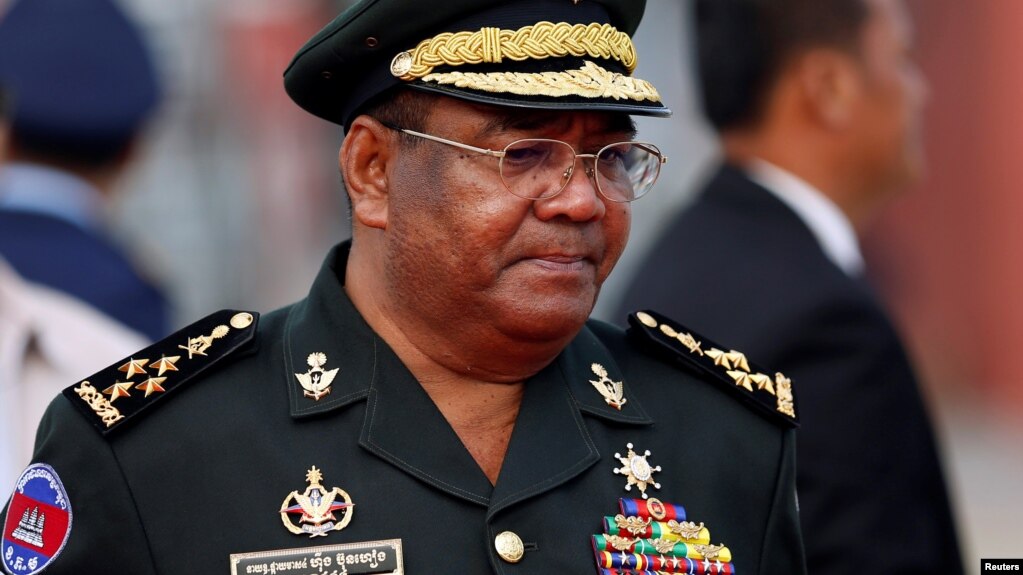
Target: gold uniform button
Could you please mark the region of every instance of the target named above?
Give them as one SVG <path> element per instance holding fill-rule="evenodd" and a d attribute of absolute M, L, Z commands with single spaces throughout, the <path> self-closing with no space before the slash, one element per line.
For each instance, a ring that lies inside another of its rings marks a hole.
<path fill-rule="evenodd" d="M 499 556 L 508 563 L 517 563 L 522 559 L 524 552 L 524 547 L 521 538 L 513 532 L 509 531 L 504 531 L 496 536 L 495 541 L 495 548 Z"/>
<path fill-rule="evenodd" d="M 236 314 L 231 318 L 230 323 L 235 329 L 242 329 L 246 328 L 252 324 L 254 320 L 253 314 L 242 312 Z"/>

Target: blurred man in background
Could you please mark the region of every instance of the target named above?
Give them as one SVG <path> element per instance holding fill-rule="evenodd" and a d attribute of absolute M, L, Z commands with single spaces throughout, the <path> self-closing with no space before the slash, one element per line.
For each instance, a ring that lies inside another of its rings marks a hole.
<path fill-rule="evenodd" d="M 9 89 L 11 126 L 7 165 L 0 176 L 0 254 L 23 278 L 67 293 L 153 340 L 168 332 L 168 306 L 164 294 L 106 233 L 103 210 L 132 163 L 142 128 L 160 99 L 155 69 L 140 32 L 112 0 L 23 0 L 14 2 L 0 19 L 0 82 Z M 151 221 L 153 226 L 167 225 L 160 213 L 137 214 Z"/>
<path fill-rule="evenodd" d="M 655 308 L 780 370 L 800 384 L 801 427 L 797 481 L 809 571 L 816 574 L 873 573 L 956 573 L 962 570 L 954 526 L 933 433 L 910 362 L 895 330 L 866 282 L 856 233 L 885 202 L 919 178 L 922 170 L 920 116 L 927 89 L 913 59 L 911 22 L 902 0 L 696 0 L 697 48 L 704 110 L 721 137 L 726 161 L 692 205 L 653 247 L 623 302 L 622 311 Z"/>
<path fill-rule="evenodd" d="M 35 429 L 46 407 L 67 383 L 129 353 L 146 341 L 141 335 L 134 333 L 95 310 L 62 293 L 24 280 L 0 256 L 0 436 L 5 444 L 0 453 L 0 492 L 11 491 L 17 472 L 30 461 Z M 8 133 L 5 92 L 0 86 L 0 178 L 4 170 L 5 143 Z"/>

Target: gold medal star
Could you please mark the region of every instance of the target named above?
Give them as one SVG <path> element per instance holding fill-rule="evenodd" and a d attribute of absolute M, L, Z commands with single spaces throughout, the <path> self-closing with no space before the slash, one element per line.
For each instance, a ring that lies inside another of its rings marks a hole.
<path fill-rule="evenodd" d="M 648 449 L 643 455 L 639 455 L 634 451 L 632 442 L 627 444 L 628 452 L 624 457 L 619 453 L 615 453 L 614 457 L 622 463 L 622 467 L 613 469 L 615 474 L 627 476 L 627 484 L 624 489 L 629 492 L 635 484 L 641 493 L 643 499 L 650 498 L 646 491 L 649 485 L 659 490 L 661 485 L 653 479 L 653 473 L 662 471 L 660 466 L 651 466 L 647 460 L 651 453 Z"/>
<path fill-rule="evenodd" d="M 151 364 L 150 367 L 158 370 L 158 376 L 162 376 L 166 371 L 179 371 L 175 364 L 175 363 L 180 360 L 180 356 L 172 356 L 170 357 L 162 356 L 161 359 Z"/>
<path fill-rule="evenodd" d="M 125 372 L 128 379 L 132 378 L 136 374 L 146 374 L 145 366 L 149 360 L 145 359 L 136 360 L 132 357 L 127 363 L 118 368 L 119 371 Z"/>
<path fill-rule="evenodd" d="M 133 384 L 129 382 L 115 382 L 115 384 L 105 389 L 103 393 L 110 396 L 110 404 L 114 403 L 119 397 L 130 397 L 130 390 Z"/>
<path fill-rule="evenodd" d="M 161 393 L 166 391 L 161 385 L 167 378 L 165 377 L 150 377 L 150 378 L 136 386 L 135 389 L 146 391 L 144 397 L 148 398 L 153 393 Z"/>

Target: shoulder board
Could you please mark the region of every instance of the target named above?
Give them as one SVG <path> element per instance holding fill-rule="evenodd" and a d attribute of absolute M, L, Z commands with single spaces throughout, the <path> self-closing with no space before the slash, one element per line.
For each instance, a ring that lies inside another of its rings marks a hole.
<path fill-rule="evenodd" d="M 770 377 L 769 371 L 749 361 L 742 353 L 720 345 L 653 311 L 647 310 L 629 314 L 629 334 L 661 354 L 708 375 L 753 408 L 770 419 L 787 427 L 799 427 L 792 382 L 779 371 Z"/>
<path fill-rule="evenodd" d="M 233 310 L 222 310 L 176 332 L 170 336 L 100 371 L 63 391 L 64 396 L 105 436 L 117 431 L 128 421 L 153 408 L 196 376 L 229 356 L 252 340 L 256 331 L 258 313 Z"/>

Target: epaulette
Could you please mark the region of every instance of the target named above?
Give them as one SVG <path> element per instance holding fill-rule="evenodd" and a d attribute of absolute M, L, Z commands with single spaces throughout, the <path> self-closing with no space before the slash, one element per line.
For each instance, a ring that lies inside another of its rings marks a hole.
<path fill-rule="evenodd" d="M 746 403 L 772 420 L 788 427 L 798 427 L 799 423 L 791 381 L 778 371 L 772 378 L 766 370 L 748 360 L 743 353 L 722 346 L 653 311 L 647 310 L 629 314 L 629 334 L 654 348 L 660 354 L 708 375 Z"/>
<path fill-rule="evenodd" d="M 122 360 L 109 366 L 77 384 L 65 389 L 63 393 L 103 435 L 111 434 L 182 387 L 190 380 L 229 356 L 252 340 L 256 332 L 258 313 L 233 310 L 221 310 Z"/>

